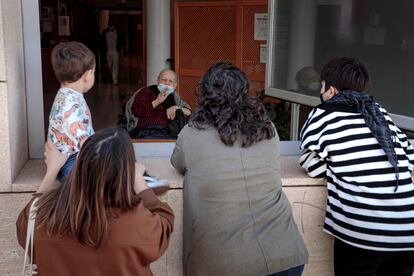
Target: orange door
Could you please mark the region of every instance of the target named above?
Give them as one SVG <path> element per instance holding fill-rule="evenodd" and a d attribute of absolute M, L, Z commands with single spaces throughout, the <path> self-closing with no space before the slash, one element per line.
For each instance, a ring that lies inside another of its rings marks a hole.
<path fill-rule="evenodd" d="M 179 76 L 179 83 L 178 90 L 183 98 L 195 109 L 197 101 L 196 88 L 202 74 L 214 63 L 220 61 L 228 61 L 243 69 L 251 82 L 251 93 L 254 94 L 264 86 L 265 74 L 265 64 L 260 62 L 260 47 L 267 41 L 254 39 L 254 22 L 255 14 L 267 13 L 267 0 L 262 0 L 250 1 L 220 1 L 198 2 L 176 2 L 174 15 L 175 26 L 174 30 L 175 68 Z"/>

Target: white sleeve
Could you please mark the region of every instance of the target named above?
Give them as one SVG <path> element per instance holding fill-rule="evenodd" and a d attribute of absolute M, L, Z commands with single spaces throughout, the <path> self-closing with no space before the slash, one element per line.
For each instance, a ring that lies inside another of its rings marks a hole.
<path fill-rule="evenodd" d="M 320 158 L 315 152 L 308 150 L 304 153 L 303 153 L 299 160 L 300 165 L 303 167 L 310 177 L 321 178 L 326 177 L 327 164 L 326 164 L 325 160 Z"/>
<path fill-rule="evenodd" d="M 323 110 L 316 108 L 309 114 L 309 117 L 304 125 L 303 129 L 301 131 L 301 141 L 300 150 L 302 151 L 302 155 L 299 161 L 300 165 L 303 167 L 310 177 L 326 177 L 326 173 L 327 167 L 326 159 L 328 155 L 325 145 L 322 141 L 321 137 L 324 131 L 323 124 L 319 121 L 322 116 L 323 118 Z"/>

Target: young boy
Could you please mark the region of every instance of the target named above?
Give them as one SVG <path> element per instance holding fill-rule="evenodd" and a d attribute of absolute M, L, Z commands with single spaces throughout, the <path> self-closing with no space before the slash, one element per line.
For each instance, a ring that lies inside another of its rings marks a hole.
<path fill-rule="evenodd" d="M 77 154 L 83 141 L 94 133 L 91 118 L 91 114 L 83 95 L 93 86 L 95 79 L 94 75 L 95 71 L 95 56 L 86 46 L 78 42 L 63 42 L 54 47 L 51 54 L 51 62 L 55 75 L 61 86 L 58 91 L 51 109 L 49 120 L 48 136 L 57 147 L 61 153 L 70 155 L 67 161 L 60 171 L 57 178 L 61 180 L 69 174 L 75 162 Z"/>
<path fill-rule="evenodd" d="M 385 110 L 368 95 L 367 90 L 370 84 L 370 78 L 366 66 L 357 60 L 350 58 L 336 58 L 327 63 L 321 71 L 321 104 L 312 110 L 301 132 L 301 149 L 303 153 L 300 162 L 311 177 L 326 177 L 328 193 L 324 231 L 334 237 L 334 268 L 336 276 L 371 275 L 412 275 L 414 270 L 414 188 L 411 175 L 414 167 L 414 150 L 406 136 L 393 122 Z"/>

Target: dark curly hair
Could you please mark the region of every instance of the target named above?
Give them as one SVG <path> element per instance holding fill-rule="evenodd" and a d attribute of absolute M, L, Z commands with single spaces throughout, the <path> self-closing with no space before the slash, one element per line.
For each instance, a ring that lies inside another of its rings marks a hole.
<path fill-rule="evenodd" d="M 320 77 L 321 81 L 325 81 L 329 86 L 333 86 L 340 91 L 345 90 L 352 90 L 360 92 L 368 89 L 371 83 L 370 80 L 370 75 L 368 70 L 365 64 L 358 60 L 353 58 L 342 57 L 338 58 L 335 58 L 329 61 L 323 68 L 321 72 Z M 327 90 L 330 87 L 328 87 L 325 86 Z"/>
<path fill-rule="evenodd" d="M 238 68 L 230 63 L 224 62 L 219 62 L 210 67 L 201 79 L 197 89 L 198 97 L 198 108 L 190 120 L 190 125 L 198 129 L 204 129 L 210 126 L 216 127 L 223 143 L 227 145 L 233 145 L 239 134 L 242 138 L 242 147 L 248 147 L 264 139 L 270 139 L 275 136 L 275 129 L 271 122 L 263 105 L 258 98 L 249 95 L 249 82 L 245 74 Z"/>

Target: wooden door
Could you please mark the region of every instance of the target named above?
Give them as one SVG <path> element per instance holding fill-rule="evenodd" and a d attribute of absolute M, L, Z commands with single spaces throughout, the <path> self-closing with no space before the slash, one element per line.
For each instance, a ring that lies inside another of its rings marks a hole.
<path fill-rule="evenodd" d="M 175 24 L 174 37 L 175 42 L 174 47 L 175 69 L 179 77 L 178 90 L 182 97 L 195 109 L 197 100 L 196 93 L 196 87 L 203 73 L 214 63 L 220 61 L 229 61 L 243 70 L 247 75 L 251 84 L 250 94 L 255 94 L 264 87 L 265 75 L 265 64 L 260 62 L 260 46 L 266 44 L 266 40 L 254 40 L 254 31 L 255 13 L 267 13 L 267 0 L 262 0 L 244 1 L 219 1 L 197 2 L 176 2 L 174 17 Z"/>

